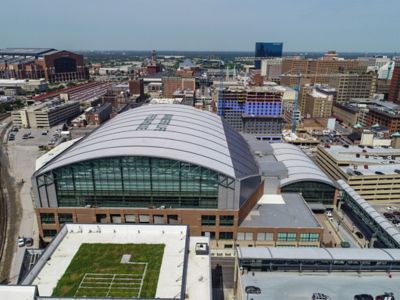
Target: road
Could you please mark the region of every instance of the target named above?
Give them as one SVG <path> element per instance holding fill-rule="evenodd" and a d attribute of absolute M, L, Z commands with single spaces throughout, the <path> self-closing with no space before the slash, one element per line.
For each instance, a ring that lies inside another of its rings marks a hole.
<path fill-rule="evenodd" d="M 234 257 L 212 257 L 211 259 L 212 275 L 212 279 L 213 299 L 217 300 L 232 299 L 233 295 L 234 279 Z"/>

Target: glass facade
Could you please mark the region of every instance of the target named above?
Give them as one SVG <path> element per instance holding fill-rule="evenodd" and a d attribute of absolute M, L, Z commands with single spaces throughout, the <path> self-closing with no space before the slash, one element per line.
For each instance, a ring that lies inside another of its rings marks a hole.
<path fill-rule="evenodd" d="M 277 241 L 296 241 L 296 233 L 278 233 L 277 236 Z"/>
<path fill-rule="evenodd" d="M 59 207 L 83 207 L 89 205 L 99 207 L 144 207 L 155 206 L 199 208 L 217 208 L 219 186 L 229 187 L 223 184 L 230 181 L 230 188 L 234 189 L 234 180 L 229 180 L 224 176 L 212 170 L 189 163 L 167 159 L 147 157 L 113 157 L 86 161 L 58 168 L 38 177 L 37 182 L 39 190 L 45 188 L 47 194 L 47 189 L 54 184 Z"/>
<path fill-rule="evenodd" d="M 41 222 L 44 224 L 54 224 L 55 222 L 55 217 L 54 213 L 41 213 L 40 216 Z"/>
<path fill-rule="evenodd" d="M 307 181 L 302 181 L 285 186 L 281 188 L 282 193 L 301 193 L 306 202 L 311 203 L 320 203 L 326 205 L 332 205 L 334 200 L 335 192 L 335 188 L 327 184 L 319 182 Z"/>
<path fill-rule="evenodd" d="M 263 42 L 257 42 L 255 46 L 255 57 L 260 58 L 261 58 L 282 57 L 283 47 L 283 43 Z M 255 68 L 260 70 L 261 66 L 261 60 L 257 59 L 255 61 Z"/>
<path fill-rule="evenodd" d="M 319 241 L 320 235 L 317 233 L 301 233 L 300 236 L 300 241 L 303 242 L 315 242 Z"/>
<path fill-rule="evenodd" d="M 234 224 L 234 216 L 230 216 L 226 215 L 227 216 L 220 216 L 220 226 L 233 226 Z"/>

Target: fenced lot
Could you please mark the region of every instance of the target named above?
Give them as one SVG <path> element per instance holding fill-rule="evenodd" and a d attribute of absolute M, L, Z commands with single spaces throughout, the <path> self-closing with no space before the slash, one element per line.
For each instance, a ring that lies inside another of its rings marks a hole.
<path fill-rule="evenodd" d="M 91 297 L 152 298 L 155 296 L 160 268 L 165 245 L 155 244 L 82 244 L 80 248 L 62 277 L 53 292 L 53 296 L 62 297 Z"/>

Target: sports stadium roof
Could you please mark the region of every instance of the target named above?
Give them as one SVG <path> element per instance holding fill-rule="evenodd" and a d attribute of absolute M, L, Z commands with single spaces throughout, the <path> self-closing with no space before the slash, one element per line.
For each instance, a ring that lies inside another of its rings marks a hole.
<path fill-rule="evenodd" d="M 156 105 L 149 105 L 127 111 L 115 117 L 55 157 L 38 170 L 39 174 L 64 166 L 88 160 L 108 157 L 131 156 L 137 156 L 158 157 L 188 162 L 214 170 L 222 174 L 238 179 L 256 175 L 259 175 L 259 169 L 243 137 L 227 124 L 221 121 L 220 117 L 212 113 L 199 110 L 185 105 L 158 104 Z"/>
<path fill-rule="evenodd" d="M 335 185 L 332 180 L 330 180 L 324 172 L 320 170 L 318 166 L 299 148 L 295 145 L 282 143 L 275 143 L 271 144 L 274 152 L 274 155 L 278 162 L 282 162 L 286 166 L 288 170 L 288 177 L 281 180 L 281 187 L 297 182 L 310 180 L 328 184 L 332 186 L 336 186 Z"/>
<path fill-rule="evenodd" d="M 38 56 L 51 51 L 55 50 L 56 49 L 48 48 L 8 48 L 4 49 L 0 49 L 0 55 L 4 55 L 23 56 Z"/>

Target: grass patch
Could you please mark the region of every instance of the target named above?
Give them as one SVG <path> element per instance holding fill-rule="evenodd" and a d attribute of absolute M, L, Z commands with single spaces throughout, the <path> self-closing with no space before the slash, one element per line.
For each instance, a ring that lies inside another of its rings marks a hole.
<path fill-rule="evenodd" d="M 62 277 L 53 291 L 52 297 L 83 297 L 87 296 L 96 297 L 104 297 L 107 295 L 113 297 L 129 298 L 136 297 L 138 289 L 125 289 L 122 287 L 132 287 L 134 286 L 123 282 L 123 277 L 138 276 L 143 273 L 144 269 L 143 265 L 135 264 L 121 264 L 121 259 L 124 254 L 131 254 L 130 262 L 138 262 L 147 263 L 147 267 L 142 286 L 141 292 L 139 296 L 143 298 L 154 298 L 156 291 L 161 264 L 165 246 L 164 244 L 82 244 Z M 91 286 L 93 282 L 94 286 L 103 288 L 79 288 L 80 286 Z M 126 275 L 107 275 L 101 276 L 101 274 L 128 274 Z M 108 288 L 113 276 L 114 279 L 110 289 Z M 80 284 L 84 278 L 83 285 Z M 97 274 L 95 275 L 85 275 L 86 274 Z"/>

